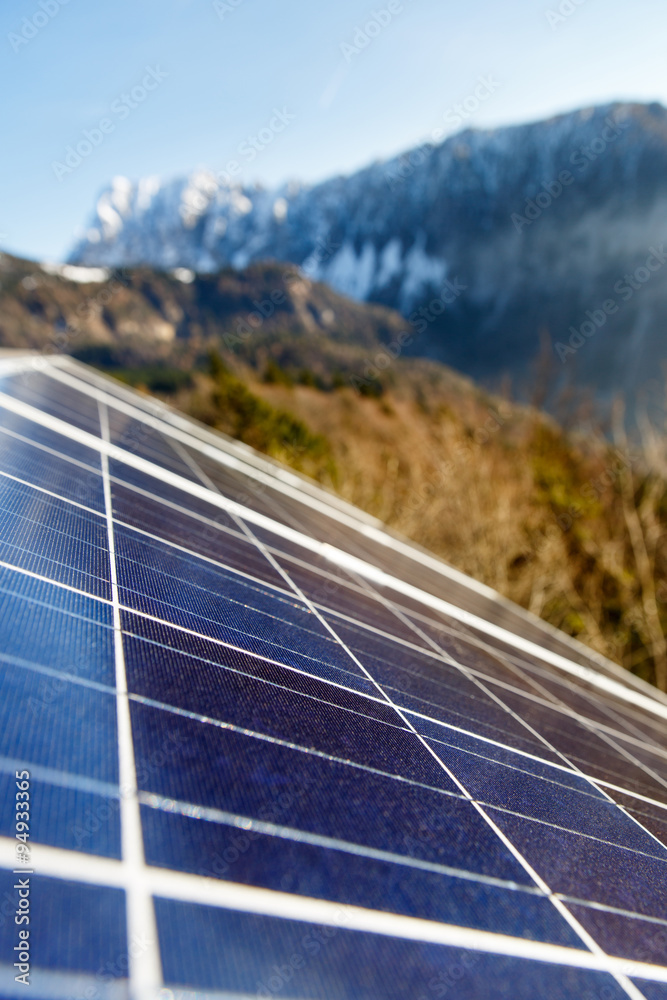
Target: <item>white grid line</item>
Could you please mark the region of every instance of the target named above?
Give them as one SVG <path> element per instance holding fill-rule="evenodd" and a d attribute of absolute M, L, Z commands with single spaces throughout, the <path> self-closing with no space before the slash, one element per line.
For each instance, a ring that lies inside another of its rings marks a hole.
<path fill-rule="evenodd" d="M 140 793 L 139 797 L 141 804 L 162 812 L 194 818 L 199 821 L 224 825 L 248 832 L 252 832 L 337 851 L 418 870 L 485 885 L 513 892 L 523 892 L 529 895 L 543 897 L 544 895 L 539 888 L 439 863 L 426 861 L 412 856 L 370 847 L 359 843 L 314 833 L 301 829 L 231 813 L 215 808 L 199 806 L 149 793 Z"/>
<path fill-rule="evenodd" d="M 455 667 L 497 702 L 505 710 L 575 769 L 585 774 L 564 755 L 553 747 L 518 715 L 507 707 L 502 700 L 486 688 L 485 681 L 495 683 L 493 679 L 478 671 L 458 663 L 451 655 L 440 649 L 436 642 L 416 628 L 397 608 L 395 614 L 426 639 L 438 654 L 436 658 Z M 656 745 L 646 743 L 626 733 L 621 733 L 600 723 L 586 718 L 562 702 L 546 701 L 535 695 L 503 683 L 500 686 L 542 705 L 550 710 L 560 711 L 568 717 L 579 721 L 594 735 L 600 733 L 621 737 L 633 744 L 667 758 L 667 751 Z M 146 531 L 116 519 L 115 523 L 168 546 L 237 574 L 262 586 L 268 586 L 282 596 L 288 593 L 276 586 L 253 577 L 234 568 Z M 385 639 L 402 644 L 420 654 L 433 656 L 432 652 L 411 644 L 400 637 L 382 631 L 318 603 L 313 602 L 318 609 L 341 618 L 350 623 L 371 631 Z M 613 743 L 614 747 L 631 762 L 647 773 L 654 779 L 667 786 L 663 779 L 643 762 L 629 754 Z M 394 612 L 393 604 L 369 588 L 369 593 L 376 596 L 390 611 Z M 56 497 L 68 503 L 67 498 Z"/>
<path fill-rule="evenodd" d="M 143 838 L 140 815 L 130 709 L 124 657 L 119 603 L 111 497 L 107 456 L 102 453 L 102 471 L 107 519 L 113 614 L 116 685 L 120 798 L 121 844 L 125 884 L 129 940 L 145 940 L 146 948 L 129 950 L 130 987 L 133 1000 L 144 1000 L 156 995 L 162 980 L 157 929 L 152 898 L 146 886 Z M 103 438 L 108 440 L 108 417 L 105 403 L 99 402 L 100 425 Z"/>
<path fill-rule="evenodd" d="M 130 700 L 136 703 L 222 730 L 240 735 L 332 763 L 340 765 L 427 791 L 440 795 L 461 800 L 462 796 L 448 789 L 418 781 L 403 775 L 387 771 L 356 761 L 351 758 L 342 758 L 330 753 L 296 743 L 284 738 L 261 732 L 191 710 L 171 705 L 141 695 L 129 694 Z M 402 730 L 408 735 L 409 730 Z"/>
<path fill-rule="evenodd" d="M 495 702 L 508 714 L 531 733 L 538 741 L 543 744 L 554 754 L 559 757 L 567 764 L 572 766 L 568 758 L 555 747 L 522 717 L 509 708 L 495 692 L 486 685 L 477 672 L 473 672 L 444 649 L 426 633 L 421 630 L 408 618 L 392 608 L 388 603 L 389 609 L 394 611 L 399 619 L 403 620 L 435 650 L 438 655 L 453 666 L 472 683 L 476 686 L 488 697 Z M 378 593 L 378 598 L 382 599 Z"/>
<path fill-rule="evenodd" d="M 225 730 L 270 743 L 372 774 L 404 783 L 414 787 L 460 799 L 464 797 L 446 789 L 357 761 L 295 743 L 289 740 L 243 727 L 223 719 L 219 719 L 137 694 L 128 694 L 131 701 Z M 617 842 L 608 840 L 507 808 L 496 803 L 477 798 L 479 804 L 525 819 L 533 821 L 607 845 L 616 847 L 659 860 L 667 861 L 667 857 L 661 858 Z M 571 785 L 565 785 L 551 779 L 515 768 L 503 762 L 482 757 L 497 766 L 514 770 L 536 781 L 545 781 L 574 794 L 587 796 L 600 803 L 612 804 L 626 815 L 626 811 L 609 796 L 602 799 Z M 116 689 L 90 680 L 67 675 L 51 669 L 28 663 L 15 664 L 48 676 L 62 677 L 82 686 L 109 694 L 117 694 Z M 664 849 L 665 845 L 633 817 L 627 816 Z M 465 749 L 453 746 L 455 750 L 470 756 L 480 756 Z M 386 722 L 388 728 L 396 728 L 405 733 L 411 732 Z M 77 783 L 73 774 L 69 783 L 74 787 Z M 0 771 L 4 770 L 0 758 Z M 190 804 L 193 809 L 200 807 Z M 94 779 L 84 779 L 88 782 Z"/>
<path fill-rule="evenodd" d="M 667 865 L 667 848 L 660 844 L 664 853 L 662 857 L 616 841 L 609 840 L 535 816 L 519 812 L 477 796 L 459 794 L 363 764 L 350 760 L 344 760 L 333 755 L 301 746 L 280 738 L 273 737 L 214 719 L 147 699 L 132 698 L 137 701 L 158 709 L 245 736 L 325 760 L 332 763 L 349 766 L 360 771 L 396 781 L 459 801 L 465 801 L 534 823 L 576 836 L 603 846 L 625 851 L 631 854 Z M 223 811 L 183 801 L 181 805 L 199 818 L 208 818 L 207 814 L 232 815 Z M 289 839 L 307 839 L 320 836 L 320 840 L 330 841 L 329 847 L 336 838 L 323 837 L 302 829 L 293 829 L 290 838 L 288 833 L 282 834 Z M 139 798 L 149 796 L 153 802 L 160 799 L 167 804 L 175 801 L 153 793 L 141 793 Z M 410 856 L 395 854 L 394 858 L 403 858 L 408 865 Z M 555 892 L 548 893 L 540 888 L 542 895 L 563 895 Z M 614 802 L 597 799 L 601 803 L 617 806 Z M 247 822 L 260 823 L 257 819 L 247 818 Z M 288 830 L 284 825 L 275 829 Z M 352 845 L 363 849 L 364 844 Z M 667 867 L 664 874 L 667 881 Z M 165 811 L 175 811 L 168 807 Z M 511 880 L 503 883 L 512 884 Z M 469 875 L 475 874 L 470 870 Z"/>
<path fill-rule="evenodd" d="M 490 682 L 536 702 L 551 710 L 560 710 L 567 716 L 583 723 L 595 736 L 600 729 L 612 736 L 619 736 L 640 747 L 656 753 L 667 758 L 667 751 L 654 744 L 649 744 L 627 733 L 622 733 L 594 720 L 590 720 L 559 700 L 554 703 L 553 696 L 539 685 L 534 685 L 544 691 L 545 699 L 490 677 L 480 671 L 458 663 L 451 655 L 442 650 L 432 638 L 424 633 L 394 605 L 367 585 L 367 593 L 376 599 L 427 641 L 437 653 L 437 658 L 455 667 L 501 705 L 501 707 L 532 732 L 554 752 L 570 763 L 571 767 L 581 770 L 550 744 L 518 715 L 507 707 L 491 690 L 486 688 L 485 682 Z M 282 596 L 288 592 L 268 582 L 255 578 L 232 566 L 211 558 L 137 527 L 115 519 L 116 524 L 216 566 L 230 571 L 263 587 L 269 587 Z M 387 633 L 376 627 L 349 617 L 343 613 L 317 602 L 313 602 L 317 608 L 328 614 L 333 614 L 354 625 L 359 626 L 393 642 L 397 642 L 423 655 L 434 655 L 431 651 L 410 643 L 402 637 Z M 627 758 L 660 782 L 661 778 L 639 761 L 625 754 Z M 67 499 L 43 490 L 66 503 L 70 503 Z M 86 511 L 103 517 L 104 515 L 84 507 Z M 214 525 L 222 530 L 229 531 L 225 526 Z M 143 495 L 153 497 L 145 491 L 140 490 Z M 588 724 L 592 722 L 595 728 L 591 729 Z M 185 508 L 177 508 L 187 514 Z M 183 455 L 189 461 L 189 456 Z"/>
<path fill-rule="evenodd" d="M 564 946 L 545 943 L 474 929 L 301 896 L 148 866 L 145 873 L 147 891 L 156 896 L 186 902 L 328 926 L 344 927 L 351 930 L 437 944 L 576 968 L 592 970 L 650 981 L 667 983 L 667 968 L 649 963 L 637 962 Z M 35 844 L 32 849 L 34 864 L 41 874 L 97 885 L 124 887 L 125 877 L 121 862 Z M 0 837 L 0 866 L 8 868 L 14 865 L 14 843 L 10 838 Z"/>

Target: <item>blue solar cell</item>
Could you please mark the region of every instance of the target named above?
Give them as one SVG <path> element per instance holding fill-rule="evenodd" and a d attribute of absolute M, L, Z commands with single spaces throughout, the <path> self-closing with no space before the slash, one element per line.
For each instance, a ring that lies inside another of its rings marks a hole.
<path fill-rule="evenodd" d="M 67 460 L 50 454 L 32 445 L 26 444 L 0 431 L 0 471 L 16 477 L 97 511 L 104 511 L 104 499 L 102 477 L 94 471 L 86 469 Z"/>
<path fill-rule="evenodd" d="M 610 793 L 616 802 L 628 812 L 646 829 L 663 844 L 667 847 L 667 808 L 654 803 L 647 802 L 632 795 L 627 795 L 615 790 L 610 790 Z"/>
<path fill-rule="evenodd" d="M 417 730 L 425 732 L 428 725 L 428 739 L 436 751 L 440 743 L 478 756 L 487 760 L 495 761 L 571 788 L 580 789 L 585 788 L 588 793 L 606 801 L 607 797 L 599 789 L 576 772 L 565 768 L 564 762 L 557 766 L 548 763 L 544 760 L 513 751 L 507 748 L 442 725 L 435 725 L 414 717 L 410 718 Z"/>
<path fill-rule="evenodd" d="M 165 980 L 170 985 L 203 990 L 226 990 L 232 994 L 268 998 L 281 995 L 299 1000 L 325 996 L 328 1000 L 414 1000 L 451 995 L 458 1000 L 476 1000 L 492 996 L 497 1000 L 534 1000 L 547 997 L 551 1000 L 628 999 L 611 975 L 550 964 L 348 930 L 343 925 L 319 926 L 310 923 L 238 912 L 157 898 L 156 910 Z"/>
<path fill-rule="evenodd" d="M 108 978 L 125 978 L 128 968 L 124 893 L 120 890 L 31 875 L 30 880 L 30 937 L 31 965 L 33 969 L 85 971 L 92 973 L 104 972 Z M 4 909 L 0 922 L 0 962 L 12 965 L 15 960 L 13 950 L 18 940 L 18 929 L 13 920 L 6 920 Z M 4 901 L 18 899 L 18 894 L 13 888 L 18 876 L 10 872 L 0 872 L 0 897 Z"/>
<path fill-rule="evenodd" d="M 37 764 L 109 782 L 117 782 L 118 778 L 115 695 L 54 676 L 46 676 L 30 669 L 4 664 L 0 673 L 0 755 L 22 761 L 22 766 Z"/>
<path fill-rule="evenodd" d="M 143 790 L 196 805 L 204 805 L 260 820 L 280 803 L 280 795 L 287 794 L 290 804 L 289 816 L 283 820 L 295 828 L 396 853 L 411 853 L 422 860 L 464 868 L 526 884 L 532 880 L 467 800 L 396 779 L 187 718 L 142 704 L 132 703 L 133 728 L 138 755 L 144 760 L 178 736 L 180 747 L 142 786 Z"/>
<path fill-rule="evenodd" d="M 122 610 L 121 615 L 122 627 L 127 634 L 157 645 L 167 651 L 176 650 L 195 658 L 223 666 L 248 676 L 260 678 L 267 682 L 350 710 L 377 720 L 395 724 L 396 712 L 388 703 L 378 700 L 379 695 L 367 696 L 341 687 L 327 681 L 269 661 L 248 653 L 213 641 L 202 636 L 183 631 L 158 621 Z M 170 655 L 158 649 L 156 656 Z"/>
<path fill-rule="evenodd" d="M 497 763 L 484 760 L 467 752 L 440 745 L 435 747 L 436 753 L 463 784 L 475 799 L 535 819 L 667 860 L 667 849 L 660 845 L 610 800 L 605 800 L 593 793 L 592 785 L 583 778 L 579 779 L 579 789 L 566 788 L 552 780 L 544 779 Z"/>
<path fill-rule="evenodd" d="M 645 980 L 633 980 L 634 983 L 641 991 L 646 1000 L 667 1000 L 667 983 L 662 983 L 648 982 Z"/>
<path fill-rule="evenodd" d="M 645 795 L 667 802 L 667 790 L 664 784 L 654 779 L 643 769 L 616 750 L 610 742 L 597 734 L 592 725 L 586 725 L 567 713 L 510 692 L 503 692 L 503 699 L 513 711 L 535 728 L 576 766 L 585 773 L 624 787 L 629 787 Z"/>
<path fill-rule="evenodd" d="M 43 605 L 104 625 L 112 625 L 113 617 L 110 605 L 92 597 L 69 590 L 48 581 L 37 579 L 19 571 L 6 567 L 0 566 L 0 592 L 31 601 L 38 605 Z M 62 640 L 67 641 L 67 635 L 63 635 Z"/>
<path fill-rule="evenodd" d="M 2 588 L 0 592 L 0 659 L 22 666 L 39 666 L 72 677 L 79 677 L 109 685 L 114 683 L 113 631 L 109 625 L 100 625 L 85 618 L 39 603 L 35 599 L 15 596 Z M 101 605 L 107 612 L 111 610 L 108 605 Z M 23 578 L 32 581 L 30 577 Z"/>
<path fill-rule="evenodd" d="M 276 594 L 237 575 L 170 547 L 146 539 L 120 527 L 116 532 L 118 574 L 121 604 L 279 661 L 369 692 L 376 690 L 339 644 L 327 634 L 315 616 L 298 600 Z"/>
<path fill-rule="evenodd" d="M 414 630 L 378 600 L 359 590 L 346 585 L 340 580 L 333 580 L 292 563 L 284 558 L 280 560 L 293 581 L 312 602 L 344 615 L 422 648 L 431 649 L 428 643 Z M 331 617 L 331 623 L 337 628 L 337 618 Z"/>
<path fill-rule="evenodd" d="M 577 948 L 583 947 L 580 940 L 546 897 L 416 868 L 384 860 L 359 856 L 349 852 L 264 834 L 143 806 L 142 815 L 147 858 L 150 864 L 246 884 L 390 912 L 492 931 Z"/>
<path fill-rule="evenodd" d="M 111 442 L 118 447 L 171 471 L 188 480 L 199 482 L 199 478 L 176 452 L 161 433 L 147 424 L 109 406 L 108 415 Z"/>
<path fill-rule="evenodd" d="M 192 552 L 220 562 L 234 569 L 284 589 L 288 587 L 284 579 L 257 548 L 237 531 L 223 530 L 216 525 L 227 526 L 229 520 L 222 510 L 216 523 L 205 523 L 115 483 L 112 490 L 112 505 L 115 518 L 119 521 L 152 534 L 188 549 Z"/>
<path fill-rule="evenodd" d="M 599 705 L 608 716 L 606 724 L 643 741 L 649 745 L 661 748 L 663 752 L 667 750 L 667 733 L 664 721 L 658 713 L 654 714 L 647 709 L 643 710 L 637 706 L 632 706 L 623 702 L 620 697 L 607 697 L 605 693 L 598 693 L 593 685 L 586 682 L 579 682 L 589 701 Z"/>
<path fill-rule="evenodd" d="M 48 783 L 32 777 L 30 783 L 30 842 L 114 858 L 120 858 L 120 799 L 104 796 L 87 790 Z M 16 790 L 15 769 L 7 774 L 0 774 L 0 800 L 13 803 Z M 0 834 L 9 837 L 15 837 L 14 814 L 7 810 L 4 814 L 0 813 Z"/>
<path fill-rule="evenodd" d="M 310 748 L 434 786 L 451 788 L 451 781 L 436 761 L 396 714 L 392 724 L 387 724 L 244 675 L 235 673 L 212 664 L 129 638 L 125 646 L 129 688 L 133 692 L 166 704 Z"/>
<path fill-rule="evenodd" d="M 587 906 L 568 903 L 568 908 L 584 927 L 602 947 L 607 954 L 630 959 L 637 962 L 667 966 L 667 924 L 653 922 Z"/>
<path fill-rule="evenodd" d="M 45 373 L 30 372 L 15 375 L 3 381 L 2 391 L 42 411 L 96 436 L 100 433 L 98 406 L 96 400 L 83 392 L 60 383 Z"/>
<path fill-rule="evenodd" d="M 103 518 L 12 480 L 0 477 L 0 559 L 13 565 L 109 600 L 111 596 L 110 575 L 106 522 Z"/>
<path fill-rule="evenodd" d="M 486 679 L 503 682 L 519 689 L 535 693 L 534 685 L 526 677 L 524 673 L 507 659 L 492 654 L 475 643 L 466 639 L 461 634 L 455 634 L 450 628 L 421 622 L 419 627 L 436 642 L 439 648 L 450 656 L 458 663 L 482 675 Z"/>
<path fill-rule="evenodd" d="M 142 496 L 137 491 L 142 490 L 154 497 L 175 505 L 188 512 L 195 513 L 237 530 L 235 522 L 225 511 L 215 504 L 201 499 L 186 488 L 182 490 L 167 483 L 159 477 L 159 472 L 154 476 L 149 475 L 111 457 L 108 463 L 112 485 L 118 484 L 127 487 L 134 487 L 133 495 Z"/>
<path fill-rule="evenodd" d="M 11 435 L 17 435 L 31 442 L 41 445 L 58 453 L 62 456 L 84 464 L 97 471 L 101 471 L 100 453 L 64 435 L 33 421 L 20 416 L 0 406 L 0 429 Z"/>
<path fill-rule="evenodd" d="M 562 758 L 521 725 L 520 721 L 514 718 L 468 679 L 448 675 L 457 684 L 448 691 L 446 686 L 440 683 L 429 691 L 427 678 L 415 684 L 413 677 L 405 677 L 402 673 L 398 673 L 393 666 L 375 673 L 386 678 L 383 688 L 392 701 L 411 712 L 411 721 L 417 731 L 424 735 L 437 740 L 442 734 L 442 724 L 504 745 L 525 754 L 531 754 L 551 763 L 565 764 Z M 415 689 L 418 685 L 429 698 L 415 696 L 410 689 Z M 402 687 L 394 687 L 390 680 Z"/>
<path fill-rule="evenodd" d="M 539 823 L 490 808 L 489 812 L 498 825 L 550 887 L 555 892 L 647 916 L 665 918 L 664 888 L 667 883 L 667 851 L 662 859 Z"/>
<path fill-rule="evenodd" d="M 370 674 L 379 682 L 389 698 L 398 706 L 463 729 L 473 730 L 483 736 L 556 762 L 560 758 L 551 752 L 516 719 L 485 694 L 482 689 L 455 667 L 441 660 L 401 646 L 362 628 L 336 622 L 336 631 L 344 642 L 354 650 Z M 412 718 L 413 725 L 426 735 L 438 730 L 437 726 Z"/>

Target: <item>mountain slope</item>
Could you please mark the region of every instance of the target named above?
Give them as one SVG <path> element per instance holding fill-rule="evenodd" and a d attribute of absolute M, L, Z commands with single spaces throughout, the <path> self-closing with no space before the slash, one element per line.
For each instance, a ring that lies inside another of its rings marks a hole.
<path fill-rule="evenodd" d="M 591 385 L 603 401 L 622 389 L 633 399 L 650 388 L 665 354 L 661 330 L 667 319 L 667 256 L 662 245 L 667 235 L 667 112 L 660 105 L 616 104 L 563 115 L 545 122 L 487 131 L 466 131 L 438 145 L 428 144 L 393 160 L 310 187 L 292 183 L 275 190 L 228 185 L 206 171 L 164 184 L 153 178 L 134 184 L 118 178 L 100 198 L 87 236 L 72 250 L 71 261 L 92 265 L 120 266 L 147 264 L 160 268 L 183 266 L 202 272 L 268 258 L 297 263 L 311 278 L 322 279 L 347 295 L 399 308 L 412 322 L 411 353 L 437 358 L 479 378 L 494 378 L 507 371 L 522 385 L 548 334 L 555 379 Z"/>
<path fill-rule="evenodd" d="M 251 357 L 263 365 L 270 358 L 296 373 L 302 368 L 323 381 L 356 379 L 373 390 L 382 371 L 372 361 L 377 353 L 400 353 L 406 325 L 399 314 L 385 307 L 356 303 L 320 283 L 310 281 L 291 266 L 258 263 L 241 272 L 229 269 L 210 275 L 156 272 L 145 268 L 122 271 L 43 265 L 0 254 L 0 346 L 63 351 L 124 366 L 165 361 L 185 369 L 196 366 L 198 359 L 207 358 L 211 346 L 224 349 L 241 358 Z"/>

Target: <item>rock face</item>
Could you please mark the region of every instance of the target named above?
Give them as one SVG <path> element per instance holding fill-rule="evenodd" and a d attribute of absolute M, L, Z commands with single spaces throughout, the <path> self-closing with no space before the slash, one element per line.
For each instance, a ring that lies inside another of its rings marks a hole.
<path fill-rule="evenodd" d="M 667 317 L 667 115 L 662 105 L 615 104 L 571 113 L 539 123 L 487 131 L 465 131 L 439 145 L 427 144 L 392 160 L 309 187 L 294 182 L 273 190 L 228 185 L 205 171 L 171 182 L 117 178 L 101 196 L 86 236 L 72 251 L 71 263 L 112 267 L 146 264 L 159 269 L 183 267 L 202 272 L 268 258 L 295 262 L 309 275 L 356 299 L 375 301 L 401 310 L 414 337 L 410 352 L 436 358 L 479 378 L 496 378 L 505 373 L 527 386 L 541 345 L 547 344 L 558 379 L 592 386 L 600 400 L 621 389 L 633 399 L 661 374 Z"/>

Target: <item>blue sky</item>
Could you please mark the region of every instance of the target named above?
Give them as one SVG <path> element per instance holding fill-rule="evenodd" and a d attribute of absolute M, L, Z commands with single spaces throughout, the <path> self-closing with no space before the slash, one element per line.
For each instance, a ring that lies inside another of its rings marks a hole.
<path fill-rule="evenodd" d="M 538 119 L 560 111 L 616 99 L 659 100 L 667 105 L 667 76 L 664 65 L 667 7 L 662 0 L 476 0 L 310 0 L 25 0 L 5 0 L 0 7 L 0 78 L 4 151 L 0 164 L 0 247 L 35 259 L 62 259 L 88 217 L 97 195 L 114 175 L 169 177 L 204 165 L 220 171 L 233 159 L 241 163 L 240 179 L 274 184 L 295 176 L 308 182 L 359 168 L 374 159 L 389 156 L 428 138 L 458 103 L 472 100 L 480 78 L 493 78 L 493 91 L 475 106 L 465 124 L 484 127 Z M 84 130 L 100 141 L 69 173 L 53 165 L 65 162 L 66 150 L 85 139 Z M 258 136 L 255 156 L 238 154 L 242 144 Z M 270 129 L 277 110 L 289 119 L 281 131 Z M 105 118 L 107 131 L 95 131 Z"/>

